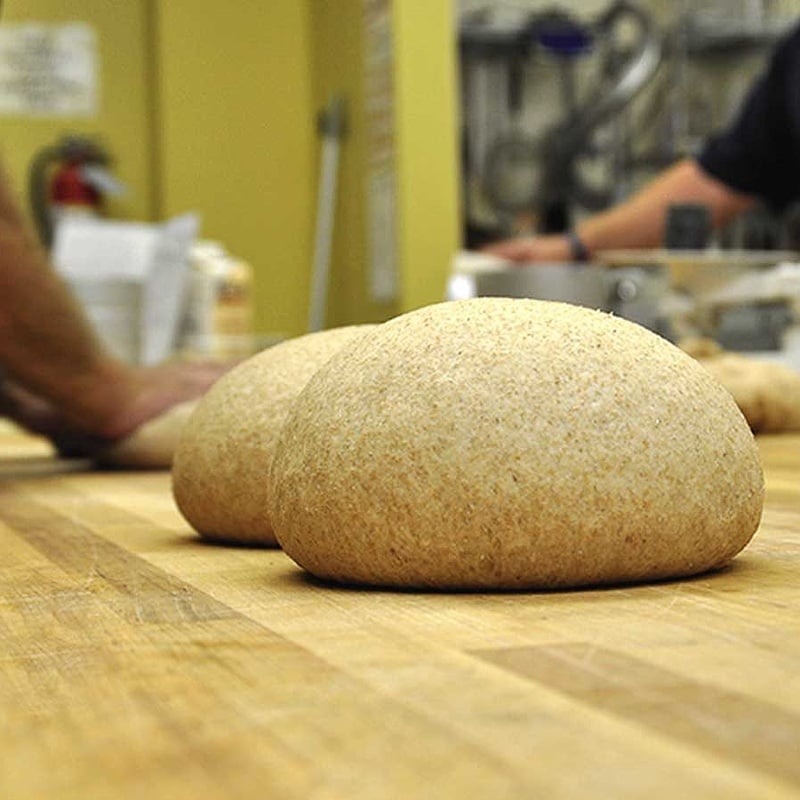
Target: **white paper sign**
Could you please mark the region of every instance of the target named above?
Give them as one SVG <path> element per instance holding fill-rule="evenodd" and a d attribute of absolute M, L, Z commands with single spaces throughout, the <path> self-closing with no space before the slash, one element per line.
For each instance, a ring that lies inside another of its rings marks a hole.
<path fill-rule="evenodd" d="M 63 24 L 5 23 L 0 26 L 0 114 L 26 116 L 68 116 L 89 117 L 97 114 L 98 100 L 98 58 L 95 32 L 89 25 L 81 23 Z"/>
<path fill-rule="evenodd" d="M 168 358 L 176 344 L 188 277 L 188 257 L 199 228 L 199 218 L 194 214 L 187 214 L 160 224 L 101 220 L 67 215 L 57 226 L 52 259 L 57 270 L 65 278 L 104 342 L 115 355 L 135 363 L 152 364 Z"/>

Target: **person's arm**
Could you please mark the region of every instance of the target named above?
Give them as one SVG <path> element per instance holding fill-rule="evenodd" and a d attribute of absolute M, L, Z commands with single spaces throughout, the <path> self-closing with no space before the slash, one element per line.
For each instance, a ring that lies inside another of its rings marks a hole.
<path fill-rule="evenodd" d="M 122 404 L 130 391 L 131 375 L 122 365 L 104 354 L 92 330 L 64 285 L 51 267 L 44 252 L 23 220 L 14 202 L 7 179 L 3 175 L 0 179 L 0 362 L 8 376 L 37 393 L 64 407 L 66 415 L 76 424 L 98 428 L 98 433 L 116 434 L 115 409 Z"/>
<path fill-rule="evenodd" d="M 576 231 L 589 256 L 601 250 L 658 247 L 663 241 L 666 217 L 669 206 L 677 203 L 702 203 L 710 208 L 714 227 L 720 227 L 754 204 L 755 200 L 728 187 L 704 172 L 693 159 L 684 159 L 667 170 L 626 201 L 615 207 L 592 217 L 578 225 Z M 519 262 L 561 262 L 573 260 L 573 253 L 569 239 L 561 234 L 510 239 L 484 247 L 485 252 Z"/>
<path fill-rule="evenodd" d="M 82 311 L 56 273 L 23 217 L 4 172 L 0 171 L 0 368 L 6 375 L 6 389 L 1 391 L 0 412 L 10 413 L 25 425 L 26 415 L 34 413 L 37 420 L 49 416 L 47 425 L 68 428 L 87 435 L 113 439 L 127 435 L 144 422 L 180 401 L 199 396 L 222 371 L 219 366 L 173 364 L 150 369 L 132 367 L 111 357 L 102 347 Z"/>

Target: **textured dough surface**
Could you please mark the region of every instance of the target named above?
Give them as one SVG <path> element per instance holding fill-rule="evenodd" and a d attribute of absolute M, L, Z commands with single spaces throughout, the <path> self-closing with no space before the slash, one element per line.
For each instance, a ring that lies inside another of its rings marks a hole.
<path fill-rule="evenodd" d="M 396 318 L 344 347 L 310 380 L 293 405 L 278 442 L 271 474 L 271 516 L 279 543 L 292 558 L 315 576 L 340 582 L 447 589 L 512 589 L 578 586 L 686 576 L 722 566 L 745 546 L 758 527 L 763 501 L 763 477 L 753 436 L 731 397 L 698 363 L 669 343 L 638 325 L 598 312 L 563 304 L 519 299 L 481 298 L 432 306 Z"/>
<path fill-rule="evenodd" d="M 360 325 L 322 331 L 291 339 L 255 355 L 218 380 L 201 400 L 184 429 L 176 450 L 172 473 L 173 494 L 180 511 L 193 528 L 204 537 L 219 541 L 272 545 L 276 544 L 268 513 L 268 475 L 277 436 L 292 403 L 311 376 L 343 345 L 373 326 Z"/>

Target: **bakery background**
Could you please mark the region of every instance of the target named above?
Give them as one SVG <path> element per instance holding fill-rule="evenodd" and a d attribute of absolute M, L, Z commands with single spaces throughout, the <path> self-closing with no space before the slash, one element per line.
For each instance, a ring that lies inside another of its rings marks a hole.
<path fill-rule="evenodd" d="M 40 153 L 72 134 L 98 142 L 110 157 L 109 172 L 127 188 L 126 194 L 102 197 L 102 214 L 113 221 L 163 224 L 190 211 L 198 215 L 198 240 L 217 244 L 251 271 L 252 332 L 256 346 L 307 331 L 315 251 L 324 251 L 325 231 L 317 232 L 320 206 L 332 220 L 328 277 L 324 284 L 324 326 L 383 319 L 442 298 L 450 260 L 459 245 L 454 21 L 452 5 L 353 1 L 338 3 L 284 0 L 266 3 L 243 0 L 223 4 L 209 0 L 132 0 L 123 4 L 86 0 L 65 4 L 51 0 L 7 0 L 0 27 L 5 34 L 20 36 L 20 26 L 35 26 L 57 38 L 67 26 L 79 25 L 91 33 L 95 69 L 92 99 L 81 108 L 11 108 L 1 113 L 5 156 L 20 194 L 26 194 L 30 166 Z M 321 200 L 326 147 L 318 119 L 337 97 L 342 98 L 346 117 L 335 167 L 335 192 Z M 43 77 L 27 72 L 26 81 Z"/>
<path fill-rule="evenodd" d="M 474 252 L 480 245 L 516 234 L 565 231 L 588 215 L 622 201 L 667 166 L 698 151 L 706 137 L 730 120 L 779 37 L 795 23 L 796 9 L 791 4 L 752 2 L 485 3 L 467 0 L 461 4 L 459 43 L 462 107 L 463 236 L 469 251 L 456 256 L 449 294 L 453 297 L 480 295 L 531 296 L 579 303 L 628 317 L 676 341 L 711 338 L 724 348 L 800 367 L 799 291 L 800 205 L 779 217 L 759 207 L 713 236 L 702 207 L 672 207 L 662 250 L 651 252 L 608 252 L 595 255 L 596 264 L 513 267 Z"/>
<path fill-rule="evenodd" d="M 378 321 L 446 297 L 478 293 L 563 299 L 612 310 L 673 337 L 710 336 L 726 347 L 797 364 L 797 222 L 754 212 L 699 252 L 685 250 L 692 232 L 676 224 L 670 254 L 604 254 L 602 269 L 565 265 L 548 270 L 508 268 L 464 251 L 480 242 L 526 228 L 554 230 L 628 195 L 660 168 L 697 147 L 703 136 L 726 121 L 777 39 L 797 15 L 791 0 L 725 2 L 472 0 L 420 4 L 402 0 L 349 0 L 345 2 L 235 2 L 134 0 L 119 8 L 101 0 L 9 0 L 1 22 L 4 153 L 18 187 L 29 195 L 32 218 L 62 218 L 68 235 L 54 242 L 56 258 L 112 347 L 127 359 L 150 360 L 172 353 L 237 356 L 312 328 Z M 88 235 L 104 218 L 114 222 L 111 248 L 128 253 L 127 266 L 107 277 L 95 263 L 109 247 Z M 165 279 L 173 305 L 153 309 L 153 298 L 163 295 Z"/>
<path fill-rule="evenodd" d="M 622 201 L 654 175 L 680 158 L 697 153 L 707 136 L 722 127 L 734 113 L 781 35 L 795 24 L 795 4 L 770 2 L 686 2 L 599 0 L 592 2 L 489 2 L 461 0 L 459 30 L 466 242 L 471 246 L 529 229 L 543 232 L 560 231 L 587 214 Z M 798 245 L 798 231 L 791 228 L 792 219 L 771 219 L 759 211 L 724 234 L 720 245 L 753 249 Z"/>

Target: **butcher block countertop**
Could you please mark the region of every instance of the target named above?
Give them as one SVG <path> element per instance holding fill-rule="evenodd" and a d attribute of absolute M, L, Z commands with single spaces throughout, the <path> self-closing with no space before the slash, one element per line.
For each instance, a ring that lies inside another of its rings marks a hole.
<path fill-rule="evenodd" d="M 9 431 L 0 436 L 0 797 L 6 800 L 41 798 L 193 798 L 405 799 L 536 798 L 800 798 L 800 436 L 763 437 L 759 441 L 767 478 L 767 500 L 762 527 L 750 547 L 725 571 L 679 582 L 588 591 L 506 594 L 427 594 L 333 588 L 308 579 L 282 552 L 201 544 L 173 507 L 167 473 L 99 473 L 74 462 L 57 462 L 34 440 Z"/>

